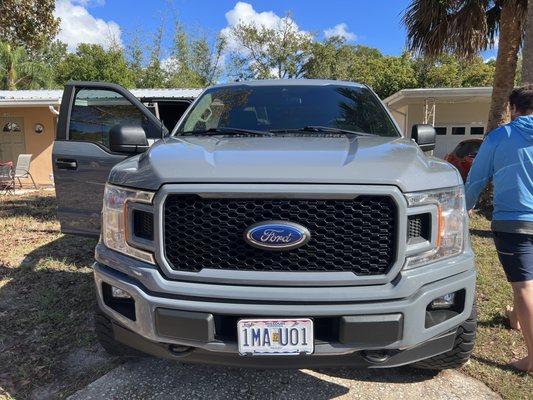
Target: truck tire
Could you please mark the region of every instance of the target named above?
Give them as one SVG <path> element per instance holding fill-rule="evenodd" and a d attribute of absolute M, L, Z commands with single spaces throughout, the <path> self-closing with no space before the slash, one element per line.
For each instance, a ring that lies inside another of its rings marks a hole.
<path fill-rule="evenodd" d="M 477 325 L 477 313 L 475 305 L 470 316 L 465 322 L 458 327 L 453 348 L 448 352 L 414 363 L 413 367 L 421 369 L 432 370 L 439 370 L 459 368 L 469 360 L 474 347 Z"/>
<path fill-rule="evenodd" d="M 113 356 L 128 357 L 142 357 L 146 355 L 138 351 L 115 340 L 114 338 L 111 321 L 106 315 L 99 310 L 96 310 L 94 314 L 94 323 L 95 331 L 99 344 L 105 349 L 107 353 Z"/>

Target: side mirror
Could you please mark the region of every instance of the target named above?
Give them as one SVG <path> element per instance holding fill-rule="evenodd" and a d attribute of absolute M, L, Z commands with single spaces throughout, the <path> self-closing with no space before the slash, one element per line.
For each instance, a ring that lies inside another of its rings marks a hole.
<path fill-rule="evenodd" d="M 429 151 L 434 150 L 435 146 L 436 138 L 436 132 L 434 127 L 430 125 L 421 124 L 412 126 L 411 138 L 418 144 L 422 151 L 426 152 Z"/>
<path fill-rule="evenodd" d="M 143 127 L 136 125 L 122 125 L 118 124 L 110 128 L 109 135 L 109 148 L 111 152 L 135 154 L 144 152 L 148 150 L 149 146 L 145 131 Z"/>

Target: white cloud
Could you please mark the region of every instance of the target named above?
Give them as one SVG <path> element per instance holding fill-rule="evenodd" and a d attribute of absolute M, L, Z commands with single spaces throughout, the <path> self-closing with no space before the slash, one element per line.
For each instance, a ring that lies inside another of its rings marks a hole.
<path fill-rule="evenodd" d="M 338 24 L 332 28 L 327 29 L 323 32 L 327 40 L 328 39 L 335 36 L 343 38 L 347 41 L 353 41 L 357 40 L 357 35 L 352 32 L 348 31 L 348 27 L 346 23 L 340 23 Z"/>
<path fill-rule="evenodd" d="M 106 48 L 113 44 L 117 44 L 122 46 L 121 37 L 122 32 L 120 27 L 115 21 L 106 21 L 95 17 L 88 12 L 87 7 L 91 5 L 103 5 L 106 0 L 58 0 L 56 4 L 55 16 L 61 18 L 60 31 L 58 39 L 68 44 L 69 51 L 74 51 L 79 43 L 99 44 Z"/>

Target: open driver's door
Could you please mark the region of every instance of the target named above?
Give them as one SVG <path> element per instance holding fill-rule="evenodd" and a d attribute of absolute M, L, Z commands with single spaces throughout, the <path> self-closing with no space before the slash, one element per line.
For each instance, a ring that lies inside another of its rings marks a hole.
<path fill-rule="evenodd" d="M 128 154 L 112 153 L 109 149 L 109 130 L 116 124 L 138 125 L 143 127 L 150 142 L 161 137 L 166 131 L 158 119 L 134 96 L 120 85 L 104 83 L 86 82 L 71 82 L 66 85 L 62 98 L 55 143 L 54 141 L 52 157 L 58 212 L 62 232 L 87 236 L 99 236 L 100 232 L 102 202 L 105 184 L 112 167 L 126 158 Z"/>

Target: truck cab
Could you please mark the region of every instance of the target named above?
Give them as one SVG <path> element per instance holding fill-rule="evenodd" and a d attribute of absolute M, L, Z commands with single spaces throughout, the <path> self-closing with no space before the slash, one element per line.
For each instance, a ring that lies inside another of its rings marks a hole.
<path fill-rule="evenodd" d="M 95 252 L 94 275 L 99 308 L 95 318 L 97 335 L 106 350 L 118 355 L 149 354 L 177 360 L 257 367 L 353 366 L 379 368 L 413 364 L 422 368 L 441 369 L 458 367 L 468 360 L 474 343 L 476 321 L 474 305 L 475 275 L 461 175 L 451 165 L 430 155 L 435 143 L 435 130 L 429 125 L 414 125 L 410 139 L 405 137 L 379 99 L 367 86 L 349 82 L 313 80 L 269 80 L 225 84 L 207 88 L 178 116 L 174 128 L 169 131 L 154 112 L 124 88 L 110 84 L 79 82 L 68 85 L 63 96 L 53 157 L 59 216 L 64 233 L 101 236 Z"/>

